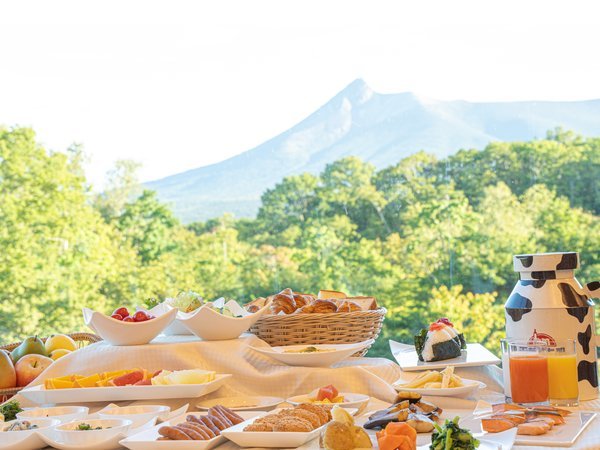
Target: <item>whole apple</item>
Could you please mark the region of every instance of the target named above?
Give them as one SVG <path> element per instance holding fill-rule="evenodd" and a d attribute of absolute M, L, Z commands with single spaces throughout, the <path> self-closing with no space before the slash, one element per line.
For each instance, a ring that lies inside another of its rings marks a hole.
<path fill-rule="evenodd" d="M 11 358 L 10 353 L 4 350 L 0 350 L 0 389 L 11 388 L 16 387 L 16 374 L 14 366 Z"/>
<path fill-rule="evenodd" d="M 30 383 L 49 366 L 54 362 L 51 358 L 42 355 L 34 354 L 24 355 L 15 365 L 15 369 L 17 378 L 17 386 L 22 387 L 26 386 Z"/>

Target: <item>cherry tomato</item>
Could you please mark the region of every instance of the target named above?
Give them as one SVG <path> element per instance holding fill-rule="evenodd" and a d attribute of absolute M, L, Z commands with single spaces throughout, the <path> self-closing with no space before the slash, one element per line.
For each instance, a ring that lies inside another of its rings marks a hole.
<path fill-rule="evenodd" d="M 124 319 L 122 315 L 118 314 L 114 313 L 116 314 L 112 314 L 111 317 L 118 320 L 123 321 L 123 319 Z"/>
<path fill-rule="evenodd" d="M 137 322 L 141 322 L 149 320 L 149 318 L 146 312 L 141 310 L 140 311 L 136 311 L 133 316 L 134 321 Z"/>
<path fill-rule="evenodd" d="M 130 315 L 126 307 L 120 307 L 113 312 L 113 316 L 114 314 L 118 314 L 122 316 L 123 318 L 128 316 Z"/>
<path fill-rule="evenodd" d="M 123 318 L 123 322 L 135 322 L 135 321 L 132 316 L 127 315 L 129 316 L 127 316 Z"/>

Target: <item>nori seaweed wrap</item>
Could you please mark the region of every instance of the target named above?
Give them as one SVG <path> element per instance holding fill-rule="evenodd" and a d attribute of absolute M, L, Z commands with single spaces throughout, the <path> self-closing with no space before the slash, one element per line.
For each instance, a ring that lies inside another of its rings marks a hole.
<path fill-rule="evenodd" d="M 462 333 L 458 333 L 450 322 L 446 318 L 442 318 L 430 325 L 429 329 L 422 329 L 419 334 L 414 336 L 415 347 L 420 361 L 431 362 L 455 358 L 461 356 L 462 349 L 466 349 L 466 342 Z"/>

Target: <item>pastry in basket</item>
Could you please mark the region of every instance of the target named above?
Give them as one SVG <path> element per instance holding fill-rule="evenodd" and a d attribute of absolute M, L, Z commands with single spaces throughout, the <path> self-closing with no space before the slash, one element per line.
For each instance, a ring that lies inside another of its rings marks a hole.
<path fill-rule="evenodd" d="M 158 440 L 209 440 L 220 435 L 221 431 L 244 421 L 244 419 L 231 410 L 220 405 L 209 408 L 207 415 L 198 416 L 194 415 L 188 415 L 185 422 L 172 426 L 163 426 L 158 431 L 161 436 Z"/>
<path fill-rule="evenodd" d="M 328 300 L 319 299 L 297 310 L 296 313 L 332 313 L 337 312 L 337 305 L 334 301 Z"/>
<path fill-rule="evenodd" d="M 322 426 L 331 420 L 331 415 L 327 408 L 318 405 L 302 404 L 294 408 L 284 409 L 276 413 L 266 415 L 256 420 L 243 429 L 247 432 L 310 432 Z"/>
<path fill-rule="evenodd" d="M 347 300 L 348 301 L 341 301 L 337 306 L 337 311 L 335 312 L 347 312 L 360 311 L 363 309 L 356 302 Z"/>

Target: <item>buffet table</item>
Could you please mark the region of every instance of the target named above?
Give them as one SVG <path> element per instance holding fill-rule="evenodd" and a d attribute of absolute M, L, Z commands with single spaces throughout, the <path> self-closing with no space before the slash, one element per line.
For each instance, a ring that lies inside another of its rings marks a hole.
<path fill-rule="evenodd" d="M 133 368 L 144 368 L 154 372 L 163 369 L 203 368 L 233 375 L 223 387 L 208 396 L 208 398 L 243 395 L 260 395 L 286 398 L 311 391 L 318 386 L 333 384 L 341 391 L 363 393 L 372 397 L 365 411 L 371 411 L 388 406 L 394 400 L 396 393 L 390 384 L 402 377 L 403 372 L 395 362 L 382 358 L 351 358 L 330 368 L 289 367 L 252 350 L 249 346 L 259 347 L 268 345 L 252 334 L 244 334 L 238 340 L 220 341 L 203 341 L 193 336 L 161 336 L 145 346 L 115 347 L 103 342 L 91 345 L 75 353 L 61 358 L 43 374 L 43 379 L 76 373 L 84 375 L 110 370 Z M 480 391 L 480 399 L 492 402 L 503 402 L 501 369 L 494 366 L 456 369 L 459 376 L 486 382 L 487 388 Z M 572 448 L 577 449 L 600 450 L 600 421 L 597 417 Z M 455 408 L 466 409 L 475 407 L 476 399 L 434 398 L 443 409 L 450 403 Z M 174 409 L 188 403 L 193 411 L 196 399 L 124 402 L 118 404 L 164 404 Z M 580 409 L 600 411 L 600 399 L 582 403 Z M 217 448 L 223 450 L 239 450 L 235 444 L 228 442 Z M 305 449 L 319 449 L 318 439 L 300 448 Z M 536 450 L 542 447 L 515 446 L 515 450 Z M 99 409 L 106 404 L 89 404 L 91 413 Z M 16 396 L 23 406 L 34 406 L 21 396 Z"/>

